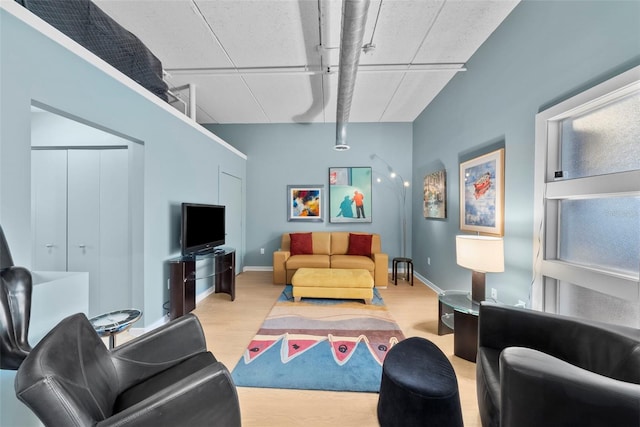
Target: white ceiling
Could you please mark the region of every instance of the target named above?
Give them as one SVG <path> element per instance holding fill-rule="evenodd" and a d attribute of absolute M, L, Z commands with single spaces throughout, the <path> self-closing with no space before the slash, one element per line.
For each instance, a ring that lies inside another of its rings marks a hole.
<path fill-rule="evenodd" d="M 338 71 L 342 2 L 338 0 L 93 0 L 96 4 L 124 27 L 139 37 L 162 62 L 170 88 L 191 84 L 196 86 L 197 119 L 198 123 L 334 123 L 336 118 Z M 376 47 L 371 53 L 362 53 L 349 118 L 349 122 L 412 122 L 455 74 L 465 67 L 465 63 L 514 8 L 520 0 L 371 0 L 363 43 L 373 42 Z"/>

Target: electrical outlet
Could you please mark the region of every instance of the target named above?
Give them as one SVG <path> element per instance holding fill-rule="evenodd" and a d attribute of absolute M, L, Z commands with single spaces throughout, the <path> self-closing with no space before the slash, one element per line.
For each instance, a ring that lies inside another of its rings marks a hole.
<path fill-rule="evenodd" d="M 516 307 L 525 308 L 526 308 L 526 303 L 523 301 L 522 300 L 518 300 L 518 304 L 517 302 Z"/>
<path fill-rule="evenodd" d="M 498 292 L 496 288 L 491 288 L 491 298 L 495 299 L 496 301 L 498 297 Z"/>
<path fill-rule="evenodd" d="M 265 252 L 264 253 L 264 248 L 260 248 L 260 254 L 264 254 Z"/>
<path fill-rule="evenodd" d="M 427 264 L 430 265 L 431 265 L 431 262 L 430 257 L 427 257 Z"/>

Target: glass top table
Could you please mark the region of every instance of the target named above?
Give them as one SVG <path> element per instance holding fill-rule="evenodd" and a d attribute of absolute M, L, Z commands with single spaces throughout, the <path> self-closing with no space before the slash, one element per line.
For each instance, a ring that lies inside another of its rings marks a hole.
<path fill-rule="evenodd" d="M 464 291 L 448 290 L 440 293 L 438 297 L 440 302 L 453 309 L 460 312 L 477 316 L 479 312 L 479 303 L 472 301 L 470 292 Z"/>
<path fill-rule="evenodd" d="M 479 303 L 472 300 L 471 292 L 458 290 L 447 290 L 439 294 L 438 297 L 440 305 L 450 308 L 441 314 L 441 322 L 447 327 L 452 330 L 454 329 L 454 312 L 457 312 L 477 317 L 479 314 Z M 490 301 L 496 301 L 491 299 L 490 299 Z"/>
<path fill-rule="evenodd" d="M 89 320 L 96 332 L 101 337 L 109 336 L 109 349 L 113 348 L 115 345 L 115 335 L 119 333 L 123 332 L 131 327 L 133 323 L 140 319 L 142 312 L 136 309 L 127 309 L 114 311 L 97 316 L 90 319 Z"/>

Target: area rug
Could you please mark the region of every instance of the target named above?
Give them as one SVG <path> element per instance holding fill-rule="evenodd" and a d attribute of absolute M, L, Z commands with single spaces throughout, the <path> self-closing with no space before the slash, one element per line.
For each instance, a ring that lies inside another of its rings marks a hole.
<path fill-rule="evenodd" d="M 276 388 L 345 391 L 370 392 L 379 392 L 383 361 L 389 349 L 403 339 L 404 335 L 389 313 L 375 288 L 373 302 L 367 306 L 360 300 L 343 300 L 304 298 L 299 302 L 294 302 L 291 286 L 287 285 L 254 338 L 250 342 L 240 360 L 231 373 L 236 386 Z"/>

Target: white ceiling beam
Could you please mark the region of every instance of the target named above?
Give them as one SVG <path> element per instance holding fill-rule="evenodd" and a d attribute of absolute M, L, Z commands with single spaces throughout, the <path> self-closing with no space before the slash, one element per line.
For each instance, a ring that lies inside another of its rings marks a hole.
<path fill-rule="evenodd" d="M 217 68 L 170 68 L 163 70 L 170 75 L 211 75 L 226 76 L 249 75 L 268 75 L 275 74 L 298 75 L 313 75 L 337 73 L 338 65 L 333 65 L 324 69 L 318 69 L 317 67 L 295 66 L 255 67 L 245 67 L 231 68 L 227 67 Z M 427 72 L 450 71 L 458 72 L 467 70 L 462 63 L 419 63 L 417 64 L 364 64 L 359 66 L 358 72 Z"/>

